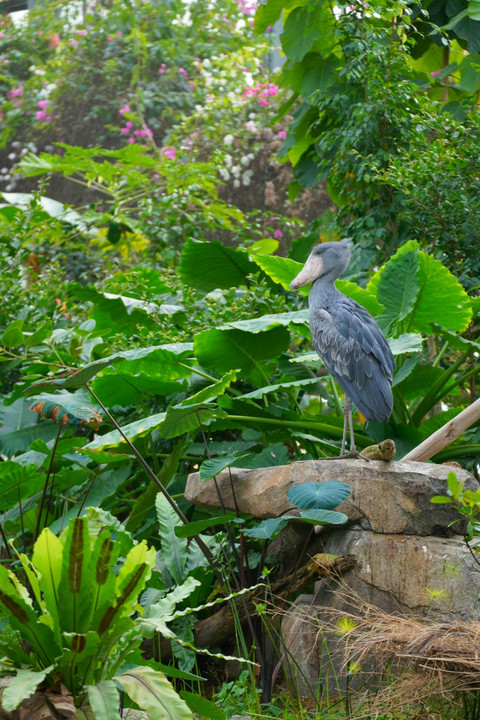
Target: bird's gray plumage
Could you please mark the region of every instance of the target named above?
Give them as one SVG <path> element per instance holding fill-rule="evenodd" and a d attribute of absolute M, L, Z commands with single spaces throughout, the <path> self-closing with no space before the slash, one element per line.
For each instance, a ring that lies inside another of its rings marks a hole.
<path fill-rule="evenodd" d="M 310 327 L 313 343 L 326 368 L 342 388 L 345 394 L 357 407 L 367 420 L 387 421 L 392 411 L 393 401 L 391 386 L 395 361 L 383 333 L 371 315 L 354 300 L 340 293 L 335 286 L 335 281 L 349 264 L 352 246 L 351 240 L 323 243 L 313 249 L 303 269 L 291 284 L 293 290 L 312 281 L 309 297 L 310 317 Z"/>

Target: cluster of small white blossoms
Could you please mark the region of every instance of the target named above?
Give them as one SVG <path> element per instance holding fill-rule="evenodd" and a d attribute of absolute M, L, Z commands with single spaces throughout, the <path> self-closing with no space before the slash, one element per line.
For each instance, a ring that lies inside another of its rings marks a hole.
<path fill-rule="evenodd" d="M 31 152 L 35 154 L 38 150 L 34 143 L 30 142 L 23 147 L 19 141 L 13 141 L 11 144 L 12 151 L 8 154 L 7 159 L 11 163 L 10 167 L 3 166 L 0 170 L 0 183 L 7 183 L 3 189 L 6 193 L 15 190 L 17 183 L 21 178 L 21 174 L 13 174 L 13 172 L 16 168 L 19 159 L 28 153 Z"/>
<path fill-rule="evenodd" d="M 249 153 L 242 155 L 239 159 L 238 164 L 234 164 L 234 160 L 231 154 L 227 153 L 224 157 L 225 167 L 219 168 L 219 173 L 224 181 L 228 181 L 233 177 L 233 187 L 238 188 L 242 185 L 246 187 L 250 185 L 253 175 L 254 170 L 248 167 L 254 159 L 254 153 Z M 233 135 L 229 134 L 224 137 L 224 144 L 230 147 L 233 143 L 234 139 Z"/>
<path fill-rule="evenodd" d="M 251 166 L 255 158 L 255 152 L 245 152 L 245 147 L 251 148 L 253 142 L 265 140 L 265 133 L 272 135 L 267 123 L 271 114 L 264 112 L 269 103 L 267 97 L 277 95 L 278 87 L 270 83 L 264 84 L 260 58 L 256 55 L 245 56 L 244 52 L 240 54 L 223 55 L 195 61 L 196 68 L 206 90 L 204 103 L 195 105 L 196 115 L 204 118 L 205 122 L 211 115 L 218 119 L 225 112 L 226 133 L 220 141 L 224 149 L 228 149 L 227 154 L 222 154 L 218 169 L 219 175 L 224 182 L 232 181 L 233 188 L 247 187 L 251 184 L 254 172 Z M 243 122 L 238 120 L 253 103 L 259 108 L 257 112 L 250 111 Z M 238 122 L 234 134 L 228 126 Z"/>

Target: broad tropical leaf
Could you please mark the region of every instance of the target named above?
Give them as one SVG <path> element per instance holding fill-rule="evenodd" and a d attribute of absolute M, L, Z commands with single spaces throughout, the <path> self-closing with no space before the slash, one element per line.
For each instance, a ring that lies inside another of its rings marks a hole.
<path fill-rule="evenodd" d="M 212 517 L 188 523 L 188 525 L 177 525 L 175 528 L 175 533 L 178 538 L 188 538 L 198 534 L 205 530 L 232 522 L 237 520 L 237 516 L 230 513 L 224 515 Z"/>
<path fill-rule="evenodd" d="M 386 332 L 390 329 L 392 325 L 401 321 L 413 310 L 415 302 L 420 291 L 419 277 L 420 262 L 418 248 L 406 252 L 403 246 L 386 264 L 380 276 L 377 288 L 377 298 L 384 305 L 385 310 L 379 321 Z"/>
<path fill-rule="evenodd" d="M 180 695 L 186 702 L 192 712 L 196 713 L 197 716 L 211 720 L 225 720 L 226 716 L 225 711 L 216 705 L 211 701 L 197 694 L 185 690 L 181 690 Z"/>
<path fill-rule="evenodd" d="M 396 263 L 399 257 L 412 253 L 418 253 L 419 266 L 418 271 L 418 282 L 419 290 L 412 308 L 405 317 L 403 321 L 407 331 L 414 330 L 428 334 L 432 332 L 433 325 L 440 320 L 443 327 L 448 330 L 462 332 L 468 327 L 473 313 L 470 298 L 452 273 L 436 259 L 432 255 L 420 250 L 417 241 L 409 241 L 397 251 L 396 255 L 373 276 L 368 284 L 367 289 L 373 293 L 377 292 L 382 281 L 382 276 L 391 262 Z M 439 314 L 441 308 L 441 317 Z"/>
<path fill-rule="evenodd" d="M 51 419 L 58 424 L 83 425 L 91 425 L 98 428 L 102 421 L 102 417 L 96 409 L 79 400 L 73 395 L 65 391 L 54 394 L 42 393 L 32 400 L 29 409 L 40 414 L 44 418 Z"/>
<path fill-rule="evenodd" d="M 282 530 L 288 523 L 284 516 L 279 518 L 270 518 L 263 521 L 253 528 L 244 529 L 243 533 L 248 536 L 264 540 L 270 540 Z"/>
<path fill-rule="evenodd" d="M 172 380 L 189 376 L 191 371 L 185 364 L 185 358 L 190 355 L 192 348 L 190 343 L 176 343 L 124 351 L 93 362 L 86 365 L 82 368 L 64 377 L 53 379 L 43 379 L 34 383 L 22 393 L 26 396 L 32 395 L 40 388 L 54 387 L 70 389 L 80 387 L 84 385 L 103 369 L 109 366 L 114 365 L 121 371 L 134 375 L 141 372 L 148 374 L 161 375 L 166 379 Z"/>
<path fill-rule="evenodd" d="M 346 499 L 350 494 L 351 490 L 349 484 L 334 480 L 319 483 L 317 482 L 306 482 L 293 487 L 287 492 L 287 496 L 291 503 L 302 509 L 318 508 L 331 510 Z"/>
<path fill-rule="evenodd" d="M 25 669 L 17 669 L 15 676 L 10 679 L 8 684 L 3 690 L 1 697 L 1 707 L 8 712 L 15 710 L 23 700 L 29 697 L 33 694 L 38 686 L 52 670 L 52 665 L 41 671 L 33 671 Z"/>
<path fill-rule="evenodd" d="M 277 326 L 260 333 L 245 332 L 237 329 L 209 329 L 196 335 L 194 343 L 196 356 L 203 367 L 221 372 L 225 372 L 234 367 L 248 373 L 259 367 L 261 361 L 276 357 L 290 346 L 290 334 L 284 326 Z"/>
<path fill-rule="evenodd" d="M 303 265 L 289 258 L 285 258 L 278 256 L 255 255 L 252 260 L 275 282 L 281 285 L 285 290 L 289 290 L 290 283 L 302 269 Z M 309 287 L 299 288 L 299 292 L 308 296 Z"/>
<path fill-rule="evenodd" d="M 238 455 L 236 454 L 230 454 L 228 455 L 204 460 L 200 468 L 200 480 L 206 481 L 217 475 L 225 469 L 231 466 L 247 455 L 245 454 Z"/>
<path fill-rule="evenodd" d="M 96 720 L 122 720 L 119 712 L 120 700 L 120 694 L 113 680 L 104 680 L 94 685 L 87 685 L 86 688 L 90 704 Z"/>
<path fill-rule="evenodd" d="M 149 416 L 123 426 L 122 430 L 127 438 L 130 440 L 147 435 L 153 428 L 159 428 L 165 419 L 166 413 L 162 412 L 154 415 Z M 122 435 L 116 429 L 98 437 L 83 448 L 86 450 L 94 450 L 117 446 L 124 442 Z"/>
<path fill-rule="evenodd" d="M 165 418 L 160 429 L 161 437 L 168 438 L 172 438 L 177 437 L 208 423 L 213 417 L 221 417 L 223 413 L 215 406 L 202 403 L 188 405 L 183 405 L 168 408 Z"/>
<path fill-rule="evenodd" d="M 257 270 L 256 266 L 250 259 L 246 251 L 229 247 L 224 245 L 218 241 L 208 242 L 201 242 L 187 238 L 182 253 L 179 268 L 179 273 L 183 281 L 190 286 L 208 292 L 218 288 L 228 288 L 246 284 L 247 275 Z"/>
<path fill-rule="evenodd" d="M 194 716 L 186 704 L 175 691 L 171 684 L 163 674 L 147 666 L 141 666 L 125 672 L 115 677 L 129 697 L 142 709 L 146 711 L 149 720 L 157 720 L 161 718 L 167 720 L 194 720 Z"/>

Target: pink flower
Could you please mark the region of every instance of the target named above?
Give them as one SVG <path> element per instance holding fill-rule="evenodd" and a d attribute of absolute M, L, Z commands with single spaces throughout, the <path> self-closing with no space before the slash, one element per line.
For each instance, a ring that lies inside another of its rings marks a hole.
<path fill-rule="evenodd" d="M 128 103 L 126 105 L 119 109 L 119 114 L 123 115 L 128 112 L 131 112 L 131 109 Z"/>
<path fill-rule="evenodd" d="M 88 35 L 88 31 L 85 29 L 76 29 L 75 31 L 77 35 L 82 36 L 86 36 Z"/>
<path fill-rule="evenodd" d="M 176 151 L 174 147 L 170 146 L 164 146 L 160 149 L 165 158 L 176 160 Z"/>
<path fill-rule="evenodd" d="M 115 35 L 116 37 L 120 37 L 122 36 L 122 32 L 116 32 Z"/>
<path fill-rule="evenodd" d="M 287 132 L 283 130 L 282 130 L 277 133 L 277 137 L 280 139 L 285 139 L 287 136 Z"/>
<path fill-rule="evenodd" d="M 113 37 L 108 37 L 107 40 L 107 42 L 113 42 Z"/>
<path fill-rule="evenodd" d="M 178 69 L 178 73 L 184 77 L 185 78 L 189 77 L 188 76 L 188 72 L 182 67 Z"/>
<path fill-rule="evenodd" d="M 439 75 L 440 71 L 439 69 L 438 71 L 434 71 L 430 73 L 431 77 L 435 78 L 436 77 Z"/>
<path fill-rule="evenodd" d="M 132 144 L 135 143 L 135 139 L 134 137 L 130 137 L 128 140 L 128 143 Z"/>
<path fill-rule="evenodd" d="M 73 47 L 77 47 L 79 43 L 77 42 L 79 41 L 73 40 L 72 39 L 71 44 Z"/>
<path fill-rule="evenodd" d="M 3 39 L 4 35 L 3 33 L 0 33 L 0 39 Z"/>
<path fill-rule="evenodd" d="M 195 88 L 195 84 L 193 83 L 189 83 L 188 86 L 190 90 L 194 90 Z"/>
<path fill-rule="evenodd" d="M 258 98 L 258 103 L 263 106 L 268 106 L 269 104 L 270 103 L 266 100 L 262 98 Z"/>
<path fill-rule="evenodd" d="M 166 71 L 166 64 L 164 63 L 162 63 L 158 72 L 163 75 Z"/>
<path fill-rule="evenodd" d="M 41 110 L 36 112 L 35 118 L 39 121 L 43 121 L 47 122 L 53 120 L 53 115 L 47 115 L 44 109 Z"/>
<path fill-rule="evenodd" d="M 47 100 L 40 100 L 37 102 L 37 106 L 43 110 L 48 106 L 49 101 Z"/>
<path fill-rule="evenodd" d="M 278 229 L 274 231 L 274 235 L 273 233 L 275 239 L 279 239 L 283 237 L 283 232 L 279 229 Z"/>
<path fill-rule="evenodd" d="M 8 91 L 7 92 L 7 98 L 12 99 L 12 98 L 16 98 L 22 96 L 24 91 L 22 86 L 18 86 L 13 88 L 12 88 Z"/>
<path fill-rule="evenodd" d="M 47 42 L 50 48 L 55 49 L 57 48 L 60 42 L 60 37 L 58 33 L 54 33 L 53 35 L 47 36 Z"/>

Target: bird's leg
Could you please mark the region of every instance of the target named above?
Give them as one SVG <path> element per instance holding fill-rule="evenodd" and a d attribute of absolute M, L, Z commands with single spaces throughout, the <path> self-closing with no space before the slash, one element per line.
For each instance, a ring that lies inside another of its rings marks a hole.
<path fill-rule="evenodd" d="M 350 410 L 350 419 L 351 417 L 351 402 L 349 398 L 345 397 L 344 410 L 344 422 L 342 440 L 340 456 L 342 458 L 345 454 L 346 441 L 348 421 L 348 410 Z M 352 438 L 352 432 L 350 428 L 351 440 Z"/>
<path fill-rule="evenodd" d="M 347 458 L 360 458 L 368 462 L 370 461 L 362 455 L 356 448 L 354 436 L 352 408 L 352 403 L 349 397 L 345 396 L 344 413 L 345 417 L 344 430 L 344 438 L 347 424 L 348 424 L 350 435 L 350 449 L 348 453 L 344 453 L 345 447 L 342 443 L 342 452 L 340 457 Z"/>

